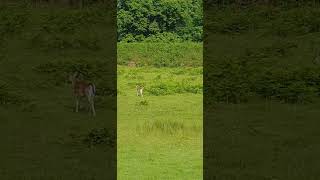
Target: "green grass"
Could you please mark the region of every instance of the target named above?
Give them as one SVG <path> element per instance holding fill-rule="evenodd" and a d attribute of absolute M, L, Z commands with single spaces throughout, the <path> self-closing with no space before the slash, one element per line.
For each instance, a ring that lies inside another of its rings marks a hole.
<path fill-rule="evenodd" d="M 28 8 L 23 9 L 7 7 L 8 12 L 2 10 L 0 17 L 11 22 L 15 14 L 26 13 L 23 18 L 27 19 L 26 24 L 21 23 L 16 25 L 16 31 L 12 31 L 5 26 L 11 23 L 4 23 L 0 24 L 1 32 L 0 37 L 3 49 L 0 50 L 3 55 L 0 59 L 0 138 L 1 142 L 0 153 L 2 157 L 0 165 L 0 179 L 93 179 L 106 179 L 115 174 L 116 167 L 112 166 L 115 159 L 115 148 L 99 141 L 106 139 L 107 133 L 98 131 L 104 127 L 110 132 L 114 131 L 116 119 L 111 119 L 110 114 L 115 116 L 116 112 L 114 106 L 116 98 L 108 95 L 103 95 L 98 98 L 96 110 L 98 115 L 95 119 L 83 109 L 78 113 L 74 112 L 74 100 L 72 96 L 70 84 L 66 82 L 67 78 L 66 74 L 45 73 L 36 71 L 36 67 L 49 63 L 55 64 L 60 61 L 76 60 L 81 62 L 94 60 L 105 61 L 105 57 L 109 57 L 108 62 L 115 62 L 116 55 L 115 48 L 116 39 L 112 42 L 114 30 L 111 21 L 107 20 L 103 23 L 91 24 L 91 28 L 97 30 L 97 26 L 102 28 L 100 35 L 109 40 L 99 49 L 91 49 L 85 46 L 77 47 L 68 47 L 57 49 L 50 47 L 42 48 L 43 40 L 33 41 L 35 36 L 41 34 L 43 38 L 62 35 L 58 33 L 46 33 L 42 28 L 47 22 L 45 17 L 54 14 L 59 14 L 64 17 L 83 12 L 75 10 L 71 10 L 43 8 Z M 100 143 L 91 147 L 87 146 L 92 143 Z M 54 41 L 48 41 L 49 45 Z M 111 63 L 106 67 L 112 67 Z M 70 34 L 70 38 L 75 37 Z M 107 116 L 110 120 L 106 121 Z"/>
<path fill-rule="evenodd" d="M 118 50 L 118 64 L 123 65 L 127 65 L 129 61 L 135 62 L 139 66 L 144 66 L 169 67 L 192 66 L 202 66 L 202 54 L 203 50 L 202 43 L 187 42 L 185 43 L 118 43 L 117 52 Z"/>
<path fill-rule="evenodd" d="M 165 84 L 169 82 L 178 84 L 185 79 L 193 79 L 195 84 L 202 85 L 202 74 L 194 72 L 199 72 L 199 68 L 154 68 L 150 67 L 134 68 L 129 68 L 125 66 L 118 66 L 118 91 L 120 91 L 118 98 L 118 179 L 188 179 L 192 180 L 197 179 L 202 179 L 202 107 L 202 93 L 187 93 L 183 92 L 175 93 L 170 88 L 163 90 L 171 92 L 157 95 L 147 92 L 149 88 L 161 79 Z M 136 96 L 135 87 L 136 83 L 141 83 L 145 84 L 145 94 L 143 98 Z"/>
<path fill-rule="evenodd" d="M 296 92 L 302 90 L 303 97 L 312 89 L 304 88 L 304 84 L 311 85 L 318 89 L 316 78 L 308 78 L 314 71 L 315 77 L 319 77 L 319 64 L 313 62 L 319 48 L 319 32 L 318 19 L 319 8 L 299 7 L 291 8 L 265 7 L 256 6 L 252 8 L 235 8 L 231 6 L 225 9 L 210 9 L 206 14 L 207 37 L 204 46 L 205 55 L 204 62 L 205 89 L 204 140 L 204 165 L 206 170 L 205 174 L 208 179 L 223 180 L 227 179 L 248 180 L 277 180 L 284 179 L 288 180 L 315 179 L 319 176 L 319 163 L 318 158 L 319 146 L 317 142 L 320 110 L 319 93 L 312 94 L 311 101 L 288 101 L 278 97 L 285 96 L 290 98 L 294 97 Z M 231 102 L 230 97 L 226 98 L 227 90 L 236 97 L 251 91 L 246 101 L 241 100 Z M 271 98 L 265 93 L 266 98 L 260 95 L 261 91 L 256 91 L 261 85 L 265 87 L 265 91 L 271 92 Z M 261 75 L 266 69 L 271 71 L 261 78 L 255 79 Z M 215 98 L 219 93 L 225 94 L 223 98 Z M 298 78 L 290 78 L 298 76 L 304 74 Z M 221 64 L 227 65 L 221 68 Z M 250 82 L 253 86 L 247 86 Z M 291 84 L 291 80 L 296 82 Z M 298 99 L 302 96 L 298 95 Z"/>
<path fill-rule="evenodd" d="M 260 101 L 244 104 L 237 104 L 231 105 L 221 104 L 217 104 L 211 107 L 212 111 L 206 111 L 206 119 L 207 123 L 205 129 L 207 135 L 205 141 L 205 166 L 211 170 L 208 174 L 218 179 L 226 179 L 231 178 L 244 180 L 249 179 L 290 179 L 294 180 L 305 179 L 313 179 L 320 176 L 317 170 L 319 163 L 317 159 L 320 148 L 317 141 L 320 135 L 318 129 L 319 124 L 318 120 L 320 115 L 319 107 L 319 103 L 303 105 L 290 105 L 272 101 L 265 103 Z"/>

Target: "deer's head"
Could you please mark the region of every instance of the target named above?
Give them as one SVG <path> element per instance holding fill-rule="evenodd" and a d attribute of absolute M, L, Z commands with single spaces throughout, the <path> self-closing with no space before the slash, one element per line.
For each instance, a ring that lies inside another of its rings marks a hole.
<path fill-rule="evenodd" d="M 78 78 L 79 74 L 78 72 L 74 72 L 73 74 L 69 74 L 69 75 L 68 79 L 70 83 L 74 83 Z"/>

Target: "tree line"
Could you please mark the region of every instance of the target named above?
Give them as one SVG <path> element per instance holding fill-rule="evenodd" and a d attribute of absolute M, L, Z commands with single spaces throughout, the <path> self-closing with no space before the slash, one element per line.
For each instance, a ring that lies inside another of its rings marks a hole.
<path fill-rule="evenodd" d="M 287 7 L 293 7 L 309 5 L 316 5 L 316 6 L 320 5 L 320 1 L 318 0 L 280 0 L 282 1 L 276 0 L 205 0 L 205 7 L 218 6 L 220 7 L 233 5 L 236 6 L 240 7 L 254 5 L 260 5 L 275 6 L 280 7 L 278 6 Z"/>
<path fill-rule="evenodd" d="M 2 2 L 2 4 L 13 4 L 11 3 L 29 4 L 37 6 L 40 5 L 47 5 L 58 6 L 67 7 L 80 8 L 88 6 L 99 3 L 111 3 L 114 1 L 110 0 L 3 0 L 0 2 L 0 6 Z"/>
<path fill-rule="evenodd" d="M 202 0 L 129 0 L 119 0 L 117 4 L 118 14 L 117 18 L 118 24 L 118 40 L 121 41 L 131 42 L 144 41 L 186 41 L 202 41 L 203 11 L 202 4 Z"/>

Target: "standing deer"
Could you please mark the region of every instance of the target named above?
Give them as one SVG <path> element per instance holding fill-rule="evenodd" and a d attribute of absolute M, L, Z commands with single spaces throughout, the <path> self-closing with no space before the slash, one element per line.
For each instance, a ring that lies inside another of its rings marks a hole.
<path fill-rule="evenodd" d="M 141 85 L 137 85 L 136 88 L 137 96 L 139 96 L 143 97 L 143 91 L 144 87 Z"/>
<path fill-rule="evenodd" d="M 79 72 L 78 74 L 77 72 L 72 75 L 69 76 L 69 80 L 70 80 L 72 84 L 73 94 L 75 98 L 76 102 L 76 112 L 78 112 L 79 106 L 79 102 L 82 97 L 87 97 L 89 103 L 90 109 L 94 117 L 96 114 L 94 104 L 94 98 L 96 91 L 95 86 L 93 83 L 89 82 L 79 79 Z"/>

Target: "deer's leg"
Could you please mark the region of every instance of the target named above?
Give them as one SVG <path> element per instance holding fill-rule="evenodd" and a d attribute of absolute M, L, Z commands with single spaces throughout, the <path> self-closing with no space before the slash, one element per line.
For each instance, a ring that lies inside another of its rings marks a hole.
<path fill-rule="evenodd" d="M 91 109 L 90 100 L 90 96 L 88 92 L 86 95 L 86 96 L 88 100 L 88 104 L 89 103 L 86 107 L 86 109 L 89 113 Z"/>
<path fill-rule="evenodd" d="M 78 112 L 79 106 L 79 100 L 80 99 L 76 98 L 76 112 Z"/>
<path fill-rule="evenodd" d="M 88 96 L 89 105 L 90 107 L 90 112 L 91 110 L 94 117 L 96 115 L 94 105 L 94 101 L 93 96 Z"/>
<path fill-rule="evenodd" d="M 94 96 L 94 95 L 90 93 L 88 93 L 87 97 L 88 99 L 90 111 L 92 111 L 93 116 L 95 116 L 96 115 L 94 105 L 94 98 L 93 100 Z"/>
<path fill-rule="evenodd" d="M 95 108 L 94 105 L 94 101 L 92 97 L 91 102 L 91 109 L 94 117 L 95 116 L 96 116 Z"/>

